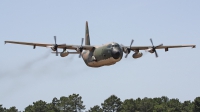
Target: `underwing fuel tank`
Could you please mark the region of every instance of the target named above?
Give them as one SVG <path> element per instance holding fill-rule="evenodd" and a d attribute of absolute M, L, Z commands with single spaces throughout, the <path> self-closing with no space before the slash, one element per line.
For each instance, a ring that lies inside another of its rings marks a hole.
<path fill-rule="evenodd" d="M 68 56 L 69 52 L 67 51 L 63 52 L 61 52 L 60 55 L 61 57 L 65 57 Z"/>
<path fill-rule="evenodd" d="M 135 53 L 131 56 L 134 58 L 138 58 L 142 57 L 143 53 L 137 52 L 139 53 Z"/>

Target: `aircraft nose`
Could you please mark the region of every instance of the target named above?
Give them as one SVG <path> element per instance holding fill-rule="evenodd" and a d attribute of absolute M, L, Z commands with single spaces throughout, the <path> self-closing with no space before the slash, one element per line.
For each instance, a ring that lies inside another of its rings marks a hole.
<path fill-rule="evenodd" d="M 118 51 L 114 51 L 112 52 L 112 56 L 114 59 L 118 59 L 120 56 L 120 52 Z"/>

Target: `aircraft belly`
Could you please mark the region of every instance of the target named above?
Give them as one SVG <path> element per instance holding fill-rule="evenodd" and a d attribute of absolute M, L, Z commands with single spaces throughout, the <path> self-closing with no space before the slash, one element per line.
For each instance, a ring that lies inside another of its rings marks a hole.
<path fill-rule="evenodd" d="M 93 67 L 99 67 L 107 65 L 106 66 L 112 65 L 121 60 L 119 59 L 117 59 L 117 60 L 111 57 L 111 58 L 106 59 L 98 61 L 93 61 L 88 63 L 88 66 Z"/>

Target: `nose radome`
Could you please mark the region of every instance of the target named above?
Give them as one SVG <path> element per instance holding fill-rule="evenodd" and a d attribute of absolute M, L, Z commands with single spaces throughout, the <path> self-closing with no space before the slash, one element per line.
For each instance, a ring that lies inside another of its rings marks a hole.
<path fill-rule="evenodd" d="M 118 51 L 114 51 L 112 52 L 112 56 L 114 59 L 118 59 L 120 56 L 120 52 Z"/>

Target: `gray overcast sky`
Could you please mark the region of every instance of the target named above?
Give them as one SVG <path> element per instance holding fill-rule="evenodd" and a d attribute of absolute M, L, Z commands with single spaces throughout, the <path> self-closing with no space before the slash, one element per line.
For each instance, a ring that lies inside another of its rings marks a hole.
<path fill-rule="evenodd" d="M 40 100 L 51 102 L 54 97 L 60 98 L 62 96 L 67 96 L 74 93 L 80 94 L 83 98 L 84 103 L 87 109 L 95 105 L 99 105 L 107 98 L 113 94 L 117 95 L 122 100 L 130 98 L 156 97 L 167 96 L 170 98 L 177 98 L 181 101 L 187 100 L 191 100 L 200 95 L 200 73 L 199 69 L 200 61 L 200 52 L 199 48 L 200 44 L 200 0 L 195 0 L 191 1 L 185 0 L 145 0 L 141 1 L 137 0 L 118 1 L 114 0 L 106 1 L 92 1 L 94 0 L 83 1 L 79 0 L 75 1 L 67 1 L 63 0 L 57 1 L 53 0 L 43 1 L 38 0 L 30 1 L 25 0 L 15 1 L 0 0 L 0 40 L 2 43 L 0 47 L 1 56 L 0 61 L 1 65 L 0 70 L 0 104 L 8 108 L 15 105 L 19 110 L 24 110 L 24 108 L 33 102 Z M 86 66 L 82 59 L 78 59 L 78 55 L 72 55 L 65 58 L 57 57 L 51 53 L 50 49 L 37 47 L 34 51 L 30 46 L 3 44 L 4 40 L 10 40 L 31 42 L 54 43 L 53 36 L 56 35 L 58 43 L 75 44 L 80 44 L 85 32 L 85 23 L 86 19 L 89 23 L 90 35 L 92 45 L 100 45 L 114 41 L 120 44 L 129 45 L 131 40 L 134 39 L 134 45 L 151 45 L 149 39 L 153 38 L 155 45 L 162 43 L 165 45 L 197 44 L 197 49 L 186 48 L 174 49 L 169 49 L 169 52 L 164 52 L 164 50 L 158 50 L 159 58 L 155 58 L 155 54 L 145 53 L 143 57 L 138 59 L 133 59 L 131 55 L 126 59 L 123 58 L 120 62 L 112 66 L 107 66 L 99 68 L 91 68 Z"/>

